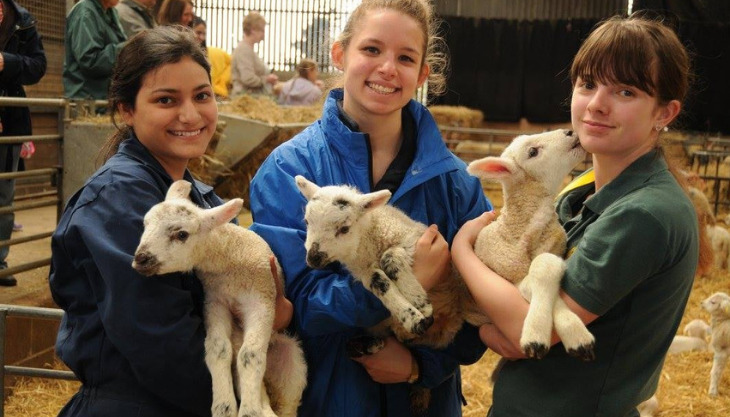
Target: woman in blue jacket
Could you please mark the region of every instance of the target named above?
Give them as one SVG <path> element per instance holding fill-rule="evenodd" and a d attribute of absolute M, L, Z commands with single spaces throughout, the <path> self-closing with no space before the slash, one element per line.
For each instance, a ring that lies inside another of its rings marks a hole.
<path fill-rule="evenodd" d="M 166 25 L 135 36 L 122 51 L 111 81 L 109 109 L 112 116 L 120 116 L 125 125 L 105 144 L 106 162 L 69 201 L 52 239 L 52 260 L 50 286 L 54 301 L 65 311 L 56 342 L 57 354 L 84 384 L 61 412 L 60 416 L 135 416 L 162 417 L 209 416 L 211 412 L 211 378 L 204 362 L 203 288 L 194 274 L 177 273 L 147 278 L 132 270 L 132 259 L 143 231 L 143 217 L 152 206 L 162 201 L 171 183 L 182 178 L 192 183 L 191 198 L 197 205 L 208 208 L 222 203 L 210 187 L 194 180 L 187 168 L 188 161 L 203 154 L 215 130 L 217 111 L 205 54 L 191 30 Z"/>
<path fill-rule="evenodd" d="M 451 345 L 442 351 L 421 347 L 405 346 L 391 337 L 382 351 L 356 361 L 347 356 L 346 341 L 386 318 L 389 314 L 380 301 L 337 264 L 326 270 L 311 270 L 306 266 L 304 244 L 306 232 L 303 216 L 306 201 L 295 186 L 294 175 L 302 175 L 319 185 L 350 184 L 365 192 L 388 188 L 394 195 L 389 202 L 420 222 L 438 226 L 439 233 L 432 228 L 420 239 L 414 264 L 415 274 L 424 285 L 444 277 L 449 261 L 448 244 L 463 223 L 491 209 L 478 181 L 465 172 L 465 164 L 449 152 L 430 113 L 420 104 L 410 99 L 429 76 L 429 88 L 443 87 L 436 59 L 431 7 L 424 0 L 364 1 L 353 13 L 343 33 L 331 50 L 334 64 L 344 72 L 344 88 L 332 91 L 326 101 L 321 119 L 271 153 L 252 181 L 250 198 L 254 222 L 252 228 L 269 242 L 284 267 L 287 295 L 294 304 L 294 327 L 302 340 L 308 364 L 309 379 L 298 415 L 322 417 L 411 416 L 409 400 L 410 383 L 432 389 L 428 416 L 461 416 L 460 364 L 476 362 L 485 350 L 475 327 L 465 326 Z"/>

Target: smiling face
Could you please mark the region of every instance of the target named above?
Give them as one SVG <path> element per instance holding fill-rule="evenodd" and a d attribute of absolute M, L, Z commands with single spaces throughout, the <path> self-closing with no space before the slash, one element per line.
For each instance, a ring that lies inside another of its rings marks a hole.
<path fill-rule="evenodd" d="M 189 159 L 201 156 L 204 152 L 215 131 L 217 120 L 217 107 L 206 70 L 189 57 L 184 57 L 179 62 L 166 64 L 146 74 L 143 79 L 142 85 L 136 97 L 134 109 L 120 108 L 119 111 L 125 123 L 132 128 L 140 141 L 161 164 L 173 179 L 181 179 Z"/>
<path fill-rule="evenodd" d="M 425 44 L 424 34 L 417 21 L 408 16 L 396 11 L 384 9 L 369 11 L 358 24 L 346 49 L 338 41 L 333 45 L 332 56 L 335 65 L 344 71 L 344 110 L 359 123 L 362 118 L 376 116 L 392 116 L 401 110 L 414 95 L 417 88 L 424 83 L 428 75 L 428 67 L 423 64 Z"/>

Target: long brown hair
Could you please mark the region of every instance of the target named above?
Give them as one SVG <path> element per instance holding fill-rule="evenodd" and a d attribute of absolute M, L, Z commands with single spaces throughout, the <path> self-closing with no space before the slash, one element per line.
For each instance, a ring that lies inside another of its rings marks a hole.
<path fill-rule="evenodd" d="M 575 57 L 571 69 L 571 81 L 574 86 L 579 76 L 583 81 L 600 82 L 605 84 L 618 83 L 633 86 L 656 98 L 660 105 L 665 105 L 674 100 L 683 102 L 691 85 L 692 75 L 689 54 L 673 30 L 662 22 L 661 18 L 651 18 L 642 14 L 634 14 L 628 17 L 615 16 L 599 24 L 583 43 Z M 699 210 L 695 208 L 698 215 L 700 255 L 698 261 L 697 273 L 702 276 L 711 268 L 713 255 L 711 245 L 707 234 L 705 216 L 699 215 Z M 660 139 L 657 143 L 659 155 L 665 159 L 671 173 L 684 190 L 688 193 L 688 185 L 675 160 L 666 156 Z"/>
<path fill-rule="evenodd" d="M 203 50 L 191 29 L 178 25 L 172 26 L 159 26 L 150 30 L 143 31 L 132 37 L 120 52 L 113 69 L 108 92 L 108 112 L 114 125 L 118 129 L 107 140 L 100 150 L 97 156 L 97 164 L 101 165 L 117 152 L 120 143 L 131 136 L 133 129 L 126 125 L 118 125 L 117 118 L 120 108 L 134 109 L 137 95 L 147 74 L 166 64 L 179 62 L 183 57 L 189 57 L 205 69 L 210 80 L 210 65 Z"/>

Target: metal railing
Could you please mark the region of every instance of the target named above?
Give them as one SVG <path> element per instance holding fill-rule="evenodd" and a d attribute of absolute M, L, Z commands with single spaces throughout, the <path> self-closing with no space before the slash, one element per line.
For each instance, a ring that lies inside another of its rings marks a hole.
<path fill-rule="evenodd" d="M 38 378 L 44 378 L 66 380 L 77 380 L 76 376 L 70 371 L 49 369 L 26 366 L 7 365 L 5 355 L 5 342 L 7 339 L 7 317 L 13 317 L 54 320 L 60 320 L 64 314 L 63 310 L 51 308 L 18 306 L 14 305 L 0 304 L 0 365 L 0 405 L 0 417 L 4 417 L 5 393 L 5 376 L 16 376 Z"/>
<path fill-rule="evenodd" d="M 59 145 L 59 153 L 57 162 L 54 166 L 23 171 L 5 172 L 0 173 L 0 180 L 36 178 L 49 178 L 51 185 L 57 187 L 55 192 L 41 192 L 19 198 L 10 206 L 0 207 L 0 214 L 4 214 L 56 205 L 57 221 L 61 214 L 63 206 L 62 185 L 62 158 L 61 149 Z M 0 107 L 19 106 L 33 108 L 49 108 L 58 112 L 58 130 L 57 134 L 10 136 L 0 137 L 0 145 L 6 145 L 21 144 L 26 141 L 41 142 L 62 142 L 63 120 L 69 117 L 71 107 L 69 102 L 64 99 L 11 97 L 0 97 Z M 49 265 L 51 261 L 50 256 L 42 259 L 32 261 L 12 267 L 0 270 L 0 278 Z M 52 231 L 17 238 L 0 241 L 0 247 L 6 247 L 47 238 L 52 235 Z"/>

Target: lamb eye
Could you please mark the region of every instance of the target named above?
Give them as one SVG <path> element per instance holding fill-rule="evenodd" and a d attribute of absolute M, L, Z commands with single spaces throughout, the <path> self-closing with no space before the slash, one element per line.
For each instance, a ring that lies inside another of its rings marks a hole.
<path fill-rule="evenodd" d="M 336 233 L 336 236 L 338 236 L 342 234 L 346 234 L 349 232 L 350 228 L 349 226 L 344 226 L 340 228 L 339 228 Z"/>
<path fill-rule="evenodd" d="M 533 158 L 537 156 L 539 152 L 537 147 L 532 147 L 530 149 L 529 147 L 528 154 L 529 158 Z"/>
<path fill-rule="evenodd" d="M 189 235 L 190 234 L 186 231 L 178 231 L 176 234 L 176 239 L 182 242 L 184 242 L 188 239 Z"/>

